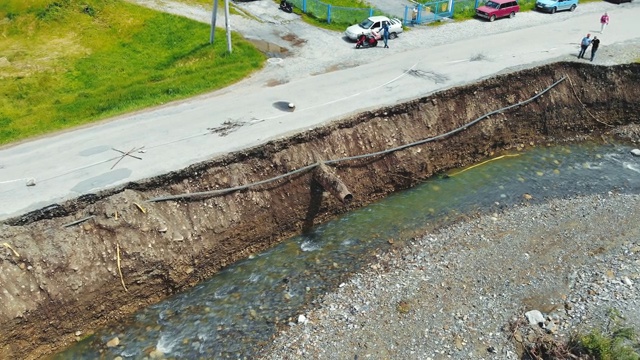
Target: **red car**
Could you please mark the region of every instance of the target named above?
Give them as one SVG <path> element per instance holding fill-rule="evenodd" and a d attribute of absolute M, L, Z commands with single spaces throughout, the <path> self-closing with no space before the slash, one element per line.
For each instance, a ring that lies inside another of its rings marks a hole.
<path fill-rule="evenodd" d="M 516 0 L 489 0 L 483 6 L 476 8 L 476 15 L 483 18 L 487 19 L 492 22 L 497 18 L 506 17 L 513 18 L 517 12 L 519 12 L 520 8 Z"/>

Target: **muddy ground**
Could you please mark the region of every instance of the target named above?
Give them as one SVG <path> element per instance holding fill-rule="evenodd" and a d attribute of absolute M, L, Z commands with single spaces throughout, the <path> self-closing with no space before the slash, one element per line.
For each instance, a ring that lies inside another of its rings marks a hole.
<path fill-rule="evenodd" d="M 475 84 L 442 92 L 396 106 L 359 114 L 310 131 L 161 176 L 53 206 L 6 221 L 0 226 L 0 284 L 4 290 L 0 294 L 0 358 L 38 358 L 62 348 L 106 323 L 114 322 L 141 308 L 194 285 L 231 263 L 272 246 L 282 240 L 344 212 L 366 205 L 394 191 L 410 187 L 442 171 L 471 164 L 505 150 L 558 142 L 575 141 L 606 136 L 622 126 L 640 122 L 640 64 L 603 67 L 574 63 L 558 63 L 494 78 Z M 384 154 L 328 164 L 354 197 L 345 205 L 319 184 L 316 163 L 378 152 L 443 134 L 461 127 L 461 131 L 446 137 Z M 464 126 L 482 115 L 528 99 L 563 78 L 556 86 L 532 102 L 494 114 L 472 126 Z M 154 198 L 172 195 L 199 193 L 241 186 L 238 190 L 202 194 L 177 200 L 150 202 Z M 246 188 L 242 186 L 279 176 L 308 166 L 306 170 L 270 182 Z"/>

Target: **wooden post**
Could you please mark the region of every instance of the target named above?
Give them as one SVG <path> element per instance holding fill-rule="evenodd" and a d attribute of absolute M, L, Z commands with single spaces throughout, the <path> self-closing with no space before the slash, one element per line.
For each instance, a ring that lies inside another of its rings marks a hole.
<path fill-rule="evenodd" d="M 346 186 L 329 167 L 322 163 L 316 170 L 315 174 L 315 178 L 322 186 L 325 190 L 329 192 L 333 195 L 344 204 L 349 204 L 353 200 L 353 196 L 349 190 Z"/>

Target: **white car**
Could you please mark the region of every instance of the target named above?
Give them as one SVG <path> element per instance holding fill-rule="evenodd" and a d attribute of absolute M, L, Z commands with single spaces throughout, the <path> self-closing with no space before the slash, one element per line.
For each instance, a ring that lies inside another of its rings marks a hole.
<path fill-rule="evenodd" d="M 398 34 L 403 31 L 402 22 L 398 19 L 390 19 L 385 16 L 373 16 L 366 19 L 359 24 L 353 25 L 348 27 L 345 32 L 345 36 L 354 41 L 362 34 L 370 35 L 373 29 L 382 35 L 381 31 L 382 25 L 385 21 L 389 26 L 389 38 L 392 39 L 396 38 Z"/>

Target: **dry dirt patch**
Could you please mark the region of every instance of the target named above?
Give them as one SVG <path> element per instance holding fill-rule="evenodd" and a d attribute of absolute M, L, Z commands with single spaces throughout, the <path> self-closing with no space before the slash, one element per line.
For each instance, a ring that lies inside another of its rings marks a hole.
<path fill-rule="evenodd" d="M 290 33 L 280 37 L 284 40 L 290 42 L 293 46 L 300 47 L 305 44 L 306 44 L 308 40 L 300 38 L 296 35 L 292 33 Z"/>

